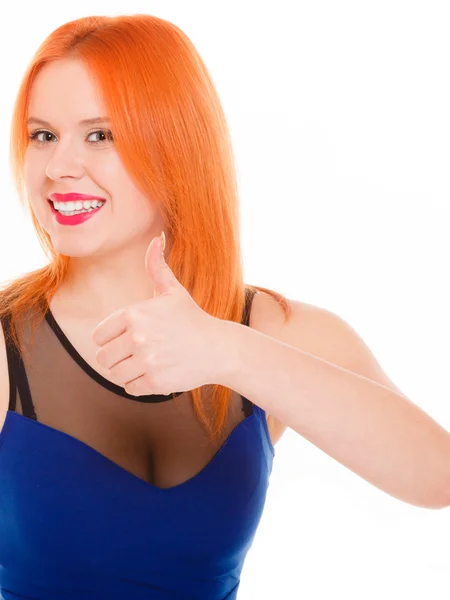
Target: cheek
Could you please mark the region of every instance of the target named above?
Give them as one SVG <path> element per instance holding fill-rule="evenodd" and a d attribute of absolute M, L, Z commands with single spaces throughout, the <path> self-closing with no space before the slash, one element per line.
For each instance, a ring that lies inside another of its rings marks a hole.
<path fill-rule="evenodd" d="M 138 191 L 136 191 L 133 187 L 124 185 L 124 186 L 114 188 L 113 195 L 113 209 L 115 214 L 119 219 L 119 223 L 127 223 L 132 229 L 145 230 L 158 217 L 156 206 Z"/>
<path fill-rule="evenodd" d="M 51 158 L 51 151 L 46 149 L 37 149 L 30 147 L 25 151 L 24 162 L 24 178 L 30 188 L 39 193 L 46 193 L 49 181 L 46 173 L 48 164 Z"/>
<path fill-rule="evenodd" d="M 35 190 L 43 178 L 43 173 L 42 158 L 37 156 L 31 150 L 27 150 L 25 154 L 24 161 L 24 178 L 26 187 L 31 190 Z"/>
<path fill-rule="evenodd" d="M 95 170 L 91 171 L 91 177 L 104 189 L 108 191 L 112 198 L 112 209 L 116 214 L 120 213 L 121 217 L 127 221 L 137 221 L 144 225 L 150 219 L 155 217 L 157 212 L 155 204 L 148 199 L 135 184 L 121 162 L 116 155 L 116 160 L 113 159 L 97 164 Z"/>
<path fill-rule="evenodd" d="M 28 197 L 30 203 L 36 216 L 39 216 L 43 211 L 44 206 L 42 200 L 46 190 L 45 161 L 42 156 L 37 155 L 31 152 L 26 152 L 24 160 L 24 182 Z"/>
<path fill-rule="evenodd" d="M 109 155 L 105 155 L 90 163 L 90 168 L 91 172 L 97 179 L 101 179 L 104 185 L 109 181 L 119 180 L 123 177 L 122 172 L 123 167 L 121 166 L 120 162 L 116 160 L 114 155 Z"/>
<path fill-rule="evenodd" d="M 106 153 L 101 156 L 91 157 L 90 161 L 85 163 L 86 175 L 87 179 L 93 183 L 95 189 L 100 190 L 111 196 L 113 200 L 117 198 L 119 202 L 123 197 L 126 197 L 129 184 L 127 174 L 124 172 L 123 167 L 114 154 Z"/>

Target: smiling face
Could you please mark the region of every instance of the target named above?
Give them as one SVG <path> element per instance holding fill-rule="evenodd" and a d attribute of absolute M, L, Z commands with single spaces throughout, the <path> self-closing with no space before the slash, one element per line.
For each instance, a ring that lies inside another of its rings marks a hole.
<path fill-rule="evenodd" d="M 28 119 L 36 119 L 28 123 L 29 144 L 26 151 L 24 168 L 26 188 L 31 205 L 38 221 L 49 235 L 56 250 L 62 254 L 73 257 L 92 257 L 113 254 L 130 245 L 143 246 L 164 229 L 164 223 L 157 208 L 135 185 L 122 163 L 114 145 L 113 134 L 107 121 L 94 119 L 108 117 L 90 72 L 79 59 L 57 60 L 45 66 L 36 77 L 31 90 L 28 109 Z M 76 193 L 99 197 L 105 200 L 103 205 L 79 217 L 71 217 L 70 212 L 91 209 L 87 204 L 79 205 L 80 200 L 65 205 L 57 202 L 58 213 L 48 198 L 53 194 L 65 194 Z"/>

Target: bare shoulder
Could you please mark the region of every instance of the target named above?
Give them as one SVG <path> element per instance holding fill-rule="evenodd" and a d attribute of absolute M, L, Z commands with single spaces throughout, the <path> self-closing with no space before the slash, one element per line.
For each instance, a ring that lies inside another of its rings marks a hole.
<path fill-rule="evenodd" d="M 292 309 L 292 319 L 285 325 L 281 324 L 276 335 L 277 339 L 291 345 L 356 374 L 365 377 L 390 389 L 400 394 L 405 395 L 386 374 L 372 351 L 363 338 L 347 320 L 332 311 L 325 308 L 297 301 L 291 300 L 289 302 Z"/>
<path fill-rule="evenodd" d="M 260 292 L 254 297 L 250 325 L 261 332 L 287 344 L 376 382 L 400 394 L 405 395 L 401 391 L 387 375 L 370 349 L 363 339 L 348 322 L 335 313 L 322 307 L 295 300 L 287 300 L 291 310 L 289 321 L 285 322 L 284 311 L 278 302 L 270 295 Z M 281 437 L 287 427 L 269 414 L 267 420 L 271 437 L 276 441 Z"/>
<path fill-rule="evenodd" d="M 6 416 L 9 403 L 9 378 L 8 367 L 4 334 L 1 322 L 0 323 L 0 431 L 1 433 Z"/>

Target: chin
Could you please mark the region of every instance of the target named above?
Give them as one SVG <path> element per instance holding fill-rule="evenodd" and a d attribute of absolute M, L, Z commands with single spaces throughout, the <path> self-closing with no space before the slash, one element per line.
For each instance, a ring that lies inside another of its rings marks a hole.
<path fill-rule="evenodd" d="M 95 255 L 98 249 L 95 247 L 90 247 L 84 243 L 85 244 L 80 244 L 80 242 L 74 243 L 58 243 L 54 240 L 52 240 L 54 249 L 60 254 L 68 257 L 79 258 L 86 258 L 91 257 Z"/>

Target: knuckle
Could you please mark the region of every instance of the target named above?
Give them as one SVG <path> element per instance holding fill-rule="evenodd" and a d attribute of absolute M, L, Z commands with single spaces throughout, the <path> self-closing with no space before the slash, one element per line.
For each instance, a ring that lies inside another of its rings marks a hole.
<path fill-rule="evenodd" d="M 153 353 L 149 352 L 144 356 L 143 361 L 146 372 L 149 373 L 154 369 L 155 365 L 155 363 Z"/>
<path fill-rule="evenodd" d="M 151 374 L 147 373 L 142 377 L 141 381 L 145 386 L 147 388 L 154 385 L 154 378 Z"/>
<path fill-rule="evenodd" d="M 129 307 L 122 309 L 122 315 L 124 322 L 127 327 L 132 328 L 134 325 L 136 321 L 136 311 L 134 307 Z"/>
<path fill-rule="evenodd" d="M 96 359 L 99 364 L 103 366 L 104 366 L 105 358 L 105 353 L 102 347 L 101 349 L 97 350 L 96 355 Z"/>
<path fill-rule="evenodd" d="M 133 331 L 130 331 L 130 341 L 133 348 L 138 348 L 142 346 L 145 341 L 145 340 L 142 334 L 135 330 L 131 330 Z"/>
<path fill-rule="evenodd" d="M 112 367 L 110 370 L 110 376 L 113 381 L 117 384 L 122 386 L 125 382 L 126 384 L 126 379 L 123 374 L 123 372 L 119 364 L 118 366 Z"/>

